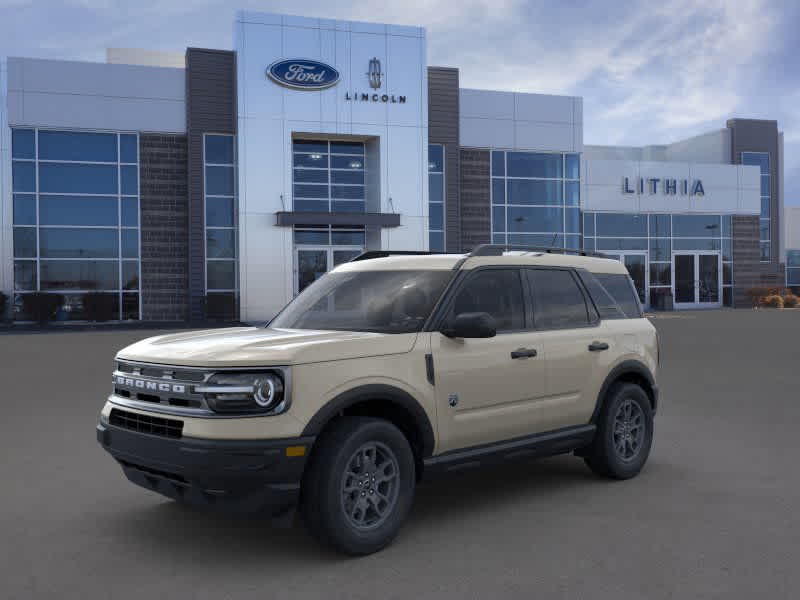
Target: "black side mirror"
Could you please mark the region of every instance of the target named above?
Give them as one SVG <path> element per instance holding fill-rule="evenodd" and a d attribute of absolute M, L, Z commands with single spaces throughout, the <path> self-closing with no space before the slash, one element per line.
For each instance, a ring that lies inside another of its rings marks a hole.
<path fill-rule="evenodd" d="M 459 313 L 446 328 L 444 328 L 441 333 L 447 337 L 456 338 L 488 338 L 496 336 L 496 321 L 492 316 L 485 312 Z"/>

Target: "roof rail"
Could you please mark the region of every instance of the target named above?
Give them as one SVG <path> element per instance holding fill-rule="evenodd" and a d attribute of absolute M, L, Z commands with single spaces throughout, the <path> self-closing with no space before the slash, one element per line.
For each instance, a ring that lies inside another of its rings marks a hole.
<path fill-rule="evenodd" d="M 381 258 L 400 255 L 431 255 L 444 254 L 440 252 L 407 250 L 403 251 L 383 250 L 368 250 L 353 258 L 348 262 L 353 262 L 378 258 Z"/>
<path fill-rule="evenodd" d="M 480 256 L 499 256 L 508 251 L 519 251 L 554 254 L 566 254 L 593 257 L 602 258 L 609 258 L 606 254 L 591 251 L 558 247 L 537 246 L 513 244 L 482 244 L 473 249 L 473 251 L 467 255 L 471 257 Z"/>

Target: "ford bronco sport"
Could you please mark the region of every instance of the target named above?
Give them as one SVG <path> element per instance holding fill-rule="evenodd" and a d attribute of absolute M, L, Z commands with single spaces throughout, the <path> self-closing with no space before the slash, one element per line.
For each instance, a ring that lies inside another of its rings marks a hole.
<path fill-rule="evenodd" d="M 416 481 L 430 474 L 525 456 L 542 456 L 574 452 L 597 474 L 621 480 L 637 475 L 649 456 L 658 396 L 656 381 L 658 351 L 655 327 L 644 317 L 632 282 L 621 262 L 577 252 L 484 245 L 465 255 L 369 252 L 332 270 L 303 291 L 265 328 L 244 327 L 170 334 L 143 340 L 117 353 L 111 395 L 102 410 L 96 436 L 132 482 L 177 500 L 227 510 L 291 517 L 297 504 L 314 536 L 345 553 L 366 554 L 382 549 L 396 536 L 412 505 Z"/>

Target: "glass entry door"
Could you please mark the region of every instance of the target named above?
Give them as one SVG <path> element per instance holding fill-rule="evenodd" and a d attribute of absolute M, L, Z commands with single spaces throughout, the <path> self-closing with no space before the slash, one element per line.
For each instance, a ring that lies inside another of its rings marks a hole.
<path fill-rule="evenodd" d="M 685 252 L 687 253 L 673 253 L 673 278 L 674 304 L 676 308 L 695 308 L 718 307 L 722 305 L 720 255 L 716 252 Z"/>
<path fill-rule="evenodd" d="M 363 248 L 355 247 L 340 247 L 304 247 L 295 249 L 295 294 L 299 293 L 329 270 L 354 258 L 363 252 Z"/>
<path fill-rule="evenodd" d="M 643 307 L 647 305 L 648 293 L 647 295 L 648 277 L 647 271 L 648 267 L 647 254 L 644 252 L 632 252 L 627 251 L 623 252 L 604 253 L 610 258 L 613 258 L 623 263 L 626 267 L 633 281 L 641 303 Z"/>

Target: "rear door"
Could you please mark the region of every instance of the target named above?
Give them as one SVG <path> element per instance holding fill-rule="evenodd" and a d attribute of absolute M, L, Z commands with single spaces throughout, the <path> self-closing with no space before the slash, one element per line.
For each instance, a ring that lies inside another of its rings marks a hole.
<path fill-rule="evenodd" d="M 542 431 L 588 423 L 595 406 L 597 381 L 607 370 L 613 351 L 614 339 L 599 318 L 576 274 L 570 269 L 544 268 L 528 268 L 525 272 L 533 303 L 534 322 L 541 347 L 546 358 L 547 402 L 543 404 L 542 417 L 539 424 Z"/>

